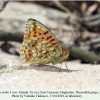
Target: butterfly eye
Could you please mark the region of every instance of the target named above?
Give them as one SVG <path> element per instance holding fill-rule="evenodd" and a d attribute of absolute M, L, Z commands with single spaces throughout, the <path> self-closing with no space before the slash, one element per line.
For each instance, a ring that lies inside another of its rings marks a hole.
<path fill-rule="evenodd" d="M 63 54 L 68 54 L 69 52 L 69 50 L 63 50 Z"/>

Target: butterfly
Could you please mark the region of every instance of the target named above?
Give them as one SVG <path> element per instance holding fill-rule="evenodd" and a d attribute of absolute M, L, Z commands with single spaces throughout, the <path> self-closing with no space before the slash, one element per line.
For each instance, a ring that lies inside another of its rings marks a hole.
<path fill-rule="evenodd" d="M 44 65 L 50 63 L 54 64 L 61 63 L 61 66 L 63 62 L 67 60 L 66 59 L 69 55 L 69 50 L 62 50 L 62 49 L 57 39 L 51 31 L 44 25 L 40 22 L 34 19 L 28 19 L 27 23 L 26 24 L 24 38 L 22 43 L 20 47 L 20 53 L 21 59 L 22 59 L 26 62 L 28 62 L 34 65 L 39 66 Z M 60 65 L 59 72 L 60 72 L 61 67 Z"/>

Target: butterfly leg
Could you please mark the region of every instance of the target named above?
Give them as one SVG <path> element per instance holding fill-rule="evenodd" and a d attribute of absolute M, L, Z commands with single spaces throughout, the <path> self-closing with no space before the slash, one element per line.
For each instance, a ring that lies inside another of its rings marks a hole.
<path fill-rule="evenodd" d="M 67 71 L 68 69 L 67 65 L 66 60 L 62 62 L 60 66 L 59 71 L 60 73 L 61 67 L 63 62 L 65 62 L 66 67 Z"/>
<path fill-rule="evenodd" d="M 66 69 L 68 70 L 67 64 L 65 60 Z"/>
<path fill-rule="evenodd" d="M 59 71 L 60 72 L 63 61 L 60 66 Z"/>
<path fill-rule="evenodd" d="M 53 60 L 52 63 L 54 66 Z"/>

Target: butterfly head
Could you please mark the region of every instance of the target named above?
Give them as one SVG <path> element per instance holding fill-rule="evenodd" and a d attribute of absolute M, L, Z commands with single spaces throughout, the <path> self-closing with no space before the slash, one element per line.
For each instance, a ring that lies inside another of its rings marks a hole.
<path fill-rule="evenodd" d="M 63 50 L 62 53 L 62 57 L 61 55 L 62 59 L 63 60 L 64 60 L 69 56 L 69 52 L 71 51 L 68 50 Z"/>
<path fill-rule="evenodd" d="M 65 60 L 69 55 L 69 50 L 64 50 L 63 49 L 62 54 L 59 58 L 53 60 L 53 64 L 62 63 L 64 60 L 65 62 Z"/>

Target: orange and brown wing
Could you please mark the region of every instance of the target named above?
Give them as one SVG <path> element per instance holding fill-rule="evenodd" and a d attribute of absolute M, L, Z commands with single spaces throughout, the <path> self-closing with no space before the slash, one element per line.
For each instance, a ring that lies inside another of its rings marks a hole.
<path fill-rule="evenodd" d="M 53 34 L 52 34 L 48 28 L 41 23 L 33 19 L 30 19 L 27 21 L 25 33 L 24 35 L 24 39 L 22 44 L 20 48 L 20 52 L 21 58 L 25 60 L 26 62 L 41 63 L 39 64 L 43 63 L 45 64 L 50 62 L 51 60 L 51 59 L 59 57 L 62 54 L 62 50 L 57 40 Z"/>
<path fill-rule="evenodd" d="M 50 30 L 48 28 L 38 21 L 34 19 L 28 19 L 26 26 L 25 34 L 24 37 L 24 41 L 30 38 L 34 37 L 41 38 L 45 40 L 55 46 L 58 50 L 62 51 L 61 46 L 60 47 L 59 43 L 54 35 L 55 34 L 52 34 Z"/>

